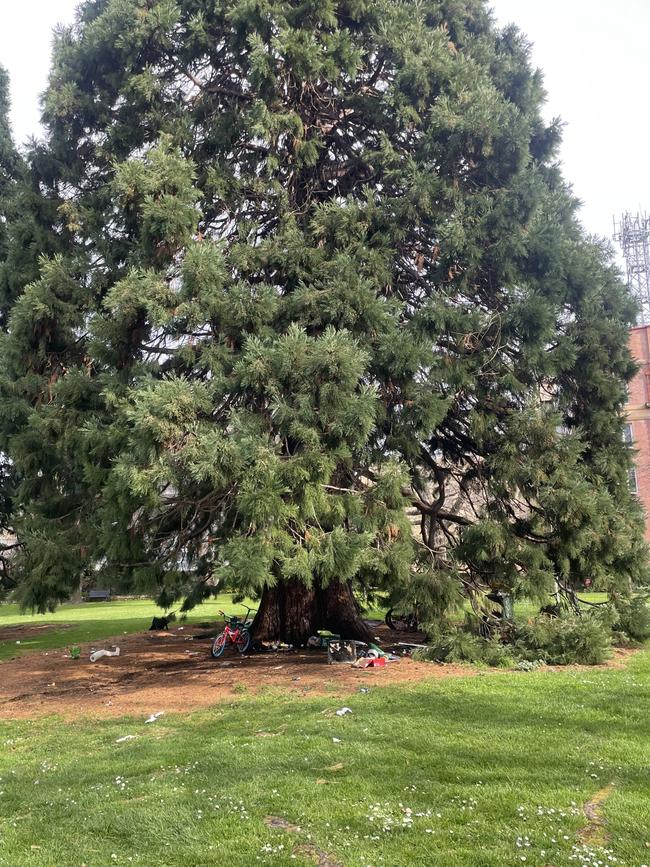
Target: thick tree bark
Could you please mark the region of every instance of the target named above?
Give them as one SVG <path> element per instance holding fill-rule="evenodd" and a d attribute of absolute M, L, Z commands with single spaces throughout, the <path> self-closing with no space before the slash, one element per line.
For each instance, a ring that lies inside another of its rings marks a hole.
<path fill-rule="evenodd" d="M 348 582 L 332 581 L 325 587 L 316 584 L 309 589 L 301 581 L 291 580 L 287 582 L 280 582 L 274 587 L 265 586 L 257 613 L 252 626 L 253 638 L 264 641 L 279 640 L 294 645 L 304 645 L 308 638 L 320 629 L 325 629 L 344 638 L 369 642 L 373 640 L 373 635 L 361 618 L 359 608 Z"/>

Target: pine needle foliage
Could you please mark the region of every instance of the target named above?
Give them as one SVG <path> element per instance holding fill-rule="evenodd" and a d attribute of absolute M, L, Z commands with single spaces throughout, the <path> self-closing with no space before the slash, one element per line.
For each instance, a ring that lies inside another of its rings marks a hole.
<path fill-rule="evenodd" d="M 542 121 L 543 83 L 520 32 L 496 27 L 483 0 L 84 0 L 71 27 L 59 30 L 44 108 L 46 140 L 30 155 L 23 196 L 38 188 L 42 200 L 30 225 L 48 229 L 36 257 L 15 272 L 2 358 L 2 447 L 15 463 L 21 555 L 20 599 L 42 610 L 66 598 L 84 573 L 194 605 L 218 583 L 249 594 L 296 578 L 307 587 L 336 579 L 406 595 L 440 615 L 469 594 L 476 604 L 493 588 L 540 597 L 591 578 L 598 587 L 623 596 L 646 575 L 640 518 L 626 484 L 630 457 L 621 439 L 626 381 L 634 374 L 625 333 L 636 312 L 604 245 L 586 237 L 575 217 L 577 204 L 556 163 L 561 124 Z M 12 221 L 5 259 L 17 256 L 25 217 Z M 413 535 L 404 509 L 416 510 L 418 533 Z"/>

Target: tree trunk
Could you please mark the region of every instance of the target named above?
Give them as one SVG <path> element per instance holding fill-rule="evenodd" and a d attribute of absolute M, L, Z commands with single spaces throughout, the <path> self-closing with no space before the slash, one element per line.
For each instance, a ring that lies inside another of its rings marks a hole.
<path fill-rule="evenodd" d="M 259 607 L 252 626 L 252 637 L 262 641 L 280 640 L 293 645 L 304 644 L 309 636 L 315 633 L 319 627 L 318 622 L 318 608 L 316 591 L 307 587 L 299 581 L 293 579 L 286 582 L 279 581 L 273 588 L 265 585 Z"/>
<path fill-rule="evenodd" d="M 293 645 L 302 645 L 321 628 L 345 638 L 370 642 L 374 637 L 361 618 L 359 608 L 348 582 L 332 581 L 325 587 L 316 584 L 310 589 L 301 582 L 293 579 L 286 582 L 280 582 L 274 587 L 265 586 L 259 608 L 252 625 L 253 638 L 264 641 L 280 640 Z"/>
<path fill-rule="evenodd" d="M 360 608 L 353 594 L 349 583 L 336 580 L 329 582 L 326 588 L 321 588 L 318 593 L 322 627 L 346 639 L 355 639 L 368 643 L 373 641 L 374 636 L 361 617 Z"/>

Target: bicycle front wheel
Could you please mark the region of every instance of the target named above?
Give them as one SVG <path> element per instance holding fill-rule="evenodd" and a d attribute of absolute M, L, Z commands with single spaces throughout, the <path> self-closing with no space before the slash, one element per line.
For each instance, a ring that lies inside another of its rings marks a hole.
<path fill-rule="evenodd" d="M 217 636 L 214 641 L 212 645 L 211 652 L 212 658 L 218 658 L 222 656 L 225 650 L 227 638 L 225 631 Z"/>
<path fill-rule="evenodd" d="M 238 651 L 242 654 L 246 652 L 249 648 L 251 641 L 251 636 L 248 630 L 242 630 L 236 640 L 236 644 Z"/>

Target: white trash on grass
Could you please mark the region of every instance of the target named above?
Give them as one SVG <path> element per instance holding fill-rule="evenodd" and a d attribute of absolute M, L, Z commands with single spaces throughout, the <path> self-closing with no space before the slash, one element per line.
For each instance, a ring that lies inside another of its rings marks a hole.
<path fill-rule="evenodd" d="M 115 657 L 120 655 L 120 648 L 115 646 L 115 649 L 111 651 L 104 649 L 97 650 L 90 654 L 89 658 L 92 663 L 103 657 Z"/>

